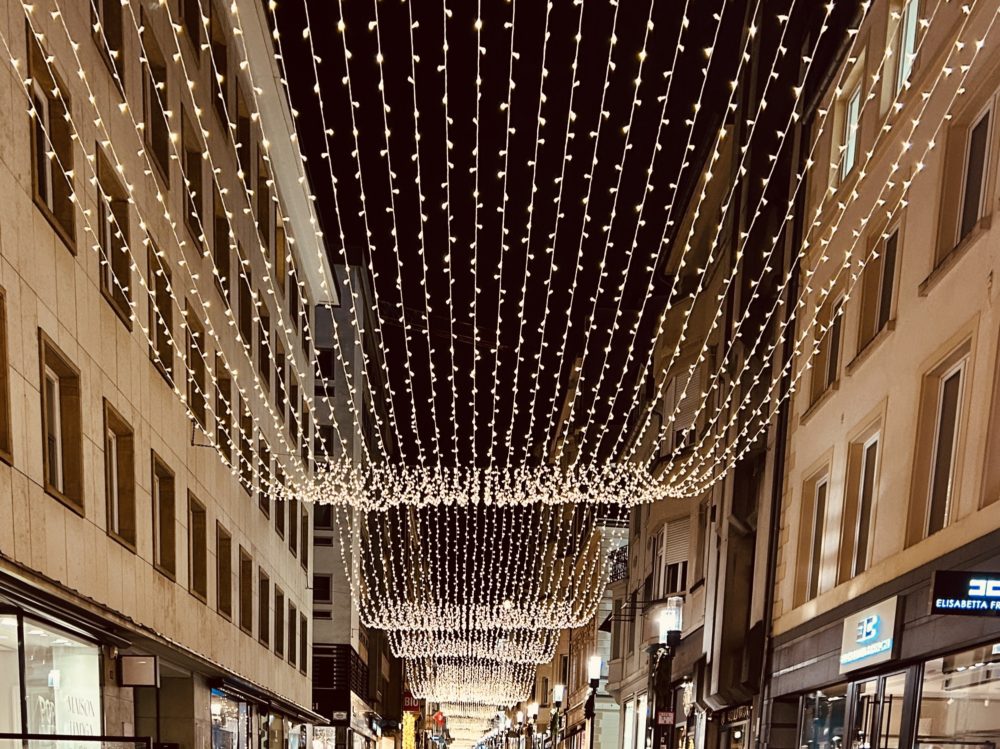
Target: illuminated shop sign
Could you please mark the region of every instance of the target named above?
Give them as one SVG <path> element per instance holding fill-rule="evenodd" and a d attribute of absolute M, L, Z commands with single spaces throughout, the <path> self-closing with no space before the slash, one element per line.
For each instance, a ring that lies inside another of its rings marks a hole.
<path fill-rule="evenodd" d="M 895 654 L 895 628 L 898 603 L 896 596 L 845 619 L 843 625 L 840 661 L 840 672 L 844 673 L 891 660 Z"/>
<path fill-rule="evenodd" d="M 1000 573 L 995 573 L 976 571 L 937 571 L 934 576 L 931 606 L 931 614 L 938 614 L 978 616 L 1000 616 Z"/>

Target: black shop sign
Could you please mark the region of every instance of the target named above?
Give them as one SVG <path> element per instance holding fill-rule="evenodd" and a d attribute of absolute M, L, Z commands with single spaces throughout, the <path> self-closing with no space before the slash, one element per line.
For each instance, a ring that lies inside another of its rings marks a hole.
<path fill-rule="evenodd" d="M 936 571 L 934 575 L 931 608 L 931 614 L 1000 617 L 1000 572 L 962 571 Z"/>

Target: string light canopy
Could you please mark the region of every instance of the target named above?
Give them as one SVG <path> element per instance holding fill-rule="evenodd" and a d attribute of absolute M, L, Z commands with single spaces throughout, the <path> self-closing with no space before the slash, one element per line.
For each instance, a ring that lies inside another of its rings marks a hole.
<path fill-rule="evenodd" d="M 299 182 L 306 201 L 331 207 L 323 228 L 313 216 L 315 239 L 346 264 L 362 267 L 371 290 L 371 325 L 351 273 L 342 278 L 354 336 L 377 339 L 379 356 L 360 346 L 361 367 L 353 368 L 337 334 L 334 357 L 347 382 L 346 410 L 323 394 L 307 392 L 305 414 L 329 413 L 334 433 L 315 436 L 324 453 L 346 455 L 349 440 L 362 437 L 362 456 L 326 461 L 312 474 L 309 443 L 302 452 L 290 441 L 248 349 L 221 363 L 242 401 L 261 404 L 224 435 L 201 429 L 231 468 L 275 495 L 331 503 L 363 622 L 389 631 L 423 697 L 499 705 L 523 699 L 523 671 L 550 653 L 556 630 L 584 623 L 595 614 L 606 579 L 606 553 L 620 525 L 598 526 L 597 517 L 658 498 L 696 496 L 711 487 L 758 443 L 782 403 L 795 391 L 843 308 L 822 314 L 833 291 L 850 293 L 877 249 L 863 250 L 870 226 L 897 216 L 948 118 L 924 114 L 949 112 L 998 16 L 974 36 L 966 29 L 977 2 L 963 4 L 953 46 L 938 70 L 923 73 L 918 91 L 907 83 L 880 97 L 890 50 L 865 86 L 861 113 L 879 119 L 878 140 L 904 132 L 904 148 L 886 167 L 878 142 L 857 160 L 858 185 L 875 178 L 883 189 L 869 205 L 860 189 L 824 193 L 788 272 L 775 275 L 782 227 L 760 221 L 817 59 L 832 16 L 851 4 L 838 0 L 816 8 L 790 0 L 777 13 L 758 0 L 738 19 L 723 4 L 695 17 L 663 0 L 646 0 L 626 14 L 617 0 L 532 4 L 369 3 L 335 4 L 336 43 L 318 50 L 306 0 L 267 7 L 298 155 L 320 154 L 322 183 Z M 48 19 L 61 36 L 42 33 L 33 4 L 21 3 L 31 36 L 68 50 L 86 95 L 86 119 L 65 118 L 76 142 L 100 142 L 138 212 L 142 248 L 123 246 L 152 314 L 141 332 L 150 344 L 168 313 L 141 258 L 154 244 L 148 227 L 162 225 L 183 258 L 167 294 L 190 332 L 189 314 L 207 321 L 204 337 L 192 335 L 196 356 L 211 374 L 206 384 L 173 391 L 187 406 L 194 392 L 214 418 L 239 411 L 234 398 L 210 399 L 217 380 L 205 343 L 225 348 L 219 332 L 237 319 L 228 299 L 221 309 L 200 294 L 199 263 L 221 278 L 198 214 L 196 243 L 177 228 L 164 192 L 152 201 L 132 189 L 154 172 L 134 101 L 102 111 L 57 1 Z M 252 190 L 221 184 L 222 164 L 196 99 L 199 72 L 188 67 L 170 4 L 158 3 L 176 53 L 168 54 L 200 136 L 198 149 L 222 201 L 226 239 L 236 242 L 238 214 L 261 220 Z M 228 8 L 252 121 L 261 122 L 260 62 L 250 59 L 238 0 Z M 748 296 L 764 312 L 737 318 L 728 346 L 719 344 L 722 303 L 753 260 Z M 240 445 L 262 431 L 276 435 L 282 479 L 243 456 Z M 278 326 L 260 339 L 263 351 L 292 350 L 299 311 L 274 310 Z M 754 69 L 768 71 L 745 126 L 727 125 Z M 817 166 L 838 173 L 846 153 L 835 148 L 827 165 L 813 149 L 792 177 L 792 200 Z M 737 188 L 747 188 L 752 219 L 727 247 L 724 243 Z M 270 248 L 252 241 L 236 267 L 242 282 L 252 256 L 270 269 Z M 36 119 L 24 63 L 4 37 L 3 45 Z M 791 29 L 814 30 L 800 61 L 788 62 Z M 222 106 L 231 157 L 240 161 L 239 122 Z M 290 361 L 290 371 L 303 383 L 320 371 L 317 361 Z M 133 128 L 137 140 L 119 154 L 109 127 Z M 810 137 L 816 144 L 837 119 L 820 109 Z M 125 2 L 146 66 L 150 58 L 138 14 Z M 169 118 L 171 157 L 181 160 L 179 122 Z M 925 33 L 947 2 L 920 8 Z M 84 229 L 93 240 L 101 233 L 84 202 Z M 856 59 L 854 27 L 839 90 Z M 385 408 L 362 413 L 365 396 L 384 397 Z M 98 184 L 95 150 L 80 170 Z M 804 276 L 797 300 L 785 295 L 800 267 Z M 708 119 L 708 101 L 726 102 L 715 120 Z M 278 282 L 267 274 L 261 292 L 275 295 Z M 307 420 L 296 411 L 291 419 L 305 438 Z M 853 241 L 831 254 L 838 232 Z M 190 179 L 180 186 L 186 200 L 196 198 Z M 42 123 L 51 161 L 59 155 Z M 108 264 L 106 249 L 95 240 L 93 250 Z M 54 81 L 54 56 L 42 58 Z M 168 344 L 187 363 L 181 343 Z"/>

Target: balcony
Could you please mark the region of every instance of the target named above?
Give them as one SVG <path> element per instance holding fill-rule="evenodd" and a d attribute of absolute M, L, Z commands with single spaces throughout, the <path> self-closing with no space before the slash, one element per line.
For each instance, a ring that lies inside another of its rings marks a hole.
<path fill-rule="evenodd" d="M 610 574 L 609 583 L 614 583 L 628 578 L 628 556 L 629 548 L 627 544 L 612 551 L 608 554 L 608 558 L 610 569 Z"/>

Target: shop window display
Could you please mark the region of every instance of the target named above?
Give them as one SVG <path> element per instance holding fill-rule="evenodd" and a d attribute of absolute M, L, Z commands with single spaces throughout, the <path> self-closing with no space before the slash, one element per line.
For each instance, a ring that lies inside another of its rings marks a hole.
<path fill-rule="evenodd" d="M 24 692 L 27 708 L 27 731 L 31 733 L 49 733 L 87 735 L 100 735 L 102 731 L 100 676 L 100 652 L 97 646 L 24 618 L 23 623 L 25 683 Z"/>
<path fill-rule="evenodd" d="M 930 661 L 925 664 L 917 724 L 916 746 L 920 749 L 943 749 L 985 747 L 993 748 L 1000 740 L 1000 642 Z"/>
<path fill-rule="evenodd" d="M 844 731 L 847 685 L 838 685 L 807 695 L 804 700 L 799 743 L 800 749 L 841 749 L 844 745 Z"/>
<path fill-rule="evenodd" d="M 0 619 L 0 732 L 6 733 L 19 732 L 21 727 L 20 705 L 21 701 L 18 660 L 18 640 L 17 617 L 4 615 Z"/>
<path fill-rule="evenodd" d="M 249 708 L 246 702 L 235 699 L 217 690 L 212 690 L 210 707 L 212 724 L 212 749 L 248 749 L 249 725 Z"/>

